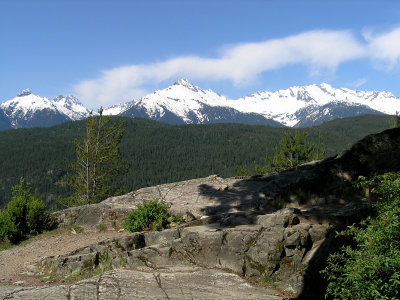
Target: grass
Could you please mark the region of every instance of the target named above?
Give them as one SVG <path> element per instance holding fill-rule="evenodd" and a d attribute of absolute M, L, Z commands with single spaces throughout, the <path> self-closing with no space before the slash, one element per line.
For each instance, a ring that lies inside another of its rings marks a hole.
<path fill-rule="evenodd" d="M 9 249 L 14 247 L 12 246 L 16 246 L 12 244 L 7 241 L 2 241 L 4 242 L 0 242 L 0 251 L 8 250 Z"/>
<path fill-rule="evenodd" d="M 273 280 L 271 275 L 265 274 L 264 275 L 262 278 L 262 282 L 268 284 L 270 284 Z"/>
<path fill-rule="evenodd" d="M 83 227 L 80 226 L 72 223 L 65 225 L 65 229 L 69 232 L 82 233 L 84 231 Z"/>
<path fill-rule="evenodd" d="M 276 289 L 277 287 L 277 285 L 274 279 L 271 275 L 264 273 L 260 280 L 261 282 L 264 287 Z"/>
<path fill-rule="evenodd" d="M 97 226 L 98 231 L 107 231 L 107 226 L 105 224 L 101 223 Z"/>

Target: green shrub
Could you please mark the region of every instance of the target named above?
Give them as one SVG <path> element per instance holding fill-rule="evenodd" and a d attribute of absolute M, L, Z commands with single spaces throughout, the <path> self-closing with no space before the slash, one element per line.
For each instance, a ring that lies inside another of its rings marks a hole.
<path fill-rule="evenodd" d="M 165 201 L 160 201 L 157 199 L 146 201 L 145 199 L 142 204 L 138 204 L 137 208 L 132 211 L 128 216 L 128 218 L 125 223 L 126 229 L 132 232 L 140 231 L 145 230 L 161 230 L 169 226 L 169 207 Z"/>
<path fill-rule="evenodd" d="M 0 209 L 0 243 L 4 241 L 5 239 L 5 234 L 7 223 L 6 217 L 3 210 Z"/>
<path fill-rule="evenodd" d="M 169 219 L 170 222 L 177 223 L 178 225 L 184 223 L 184 219 L 183 216 L 171 215 Z"/>
<path fill-rule="evenodd" d="M 27 207 L 27 212 L 26 216 L 27 224 L 29 229 L 29 233 L 36 234 L 43 232 L 46 228 L 48 222 L 49 214 L 48 209 L 47 211 L 46 204 L 40 199 L 33 196 L 29 200 Z"/>
<path fill-rule="evenodd" d="M 359 184 L 361 187 L 370 189 L 370 191 L 378 197 L 379 201 L 375 205 L 376 209 L 386 210 L 388 209 L 387 205 L 391 206 L 392 205 L 397 203 L 397 201 L 400 197 L 400 173 L 391 172 L 382 175 L 378 175 L 374 176 L 369 180 L 362 178 Z"/>
<path fill-rule="evenodd" d="M 389 173 L 387 174 L 373 177 L 371 180 L 362 182 L 364 186 L 368 186 L 378 197 L 378 202 L 374 205 L 376 212 L 376 216 L 371 216 L 359 223 L 348 227 L 348 229 L 337 235 L 350 238 L 351 242 L 344 246 L 340 251 L 329 256 L 327 268 L 323 272 L 324 276 L 328 281 L 327 298 L 340 299 L 400 299 L 400 173 Z"/>
<path fill-rule="evenodd" d="M 12 222 L 10 215 L 7 210 L 3 210 L 0 214 L 0 238 L 3 240 L 8 240 L 13 243 L 17 243 L 22 240 L 24 239 L 24 235 L 22 231 L 18 230 L 18 228 L 14 222 Z"/>
<path fill-rule="evenodd" d="M 8 203 L 6 210 L 4 212 L 5 224 L 5 237 L 9 239 L 13 243 L 17 243 L 26 238 L 25 237 L 28 232 L 28 227 L 26 219 L 27 207 L 27 199 L 21 195 L 16 196 L 18 197 L 13 197 L 12 201 Z"/>
<path fill-rule="evenodd" d="M 26 238 L 28 234 L 34 233 L 35 234 L 40 233 L 47 227 L 49 214 L 43 201 L 30 194 L 30 190 L 26 184 L 25 180 L 21 177 L 20 184 L 13 187 L 13 195 L 12 199 L 4 210 L 0 212 L 0 238 L 4 240 L 8 239 L 12 243 L 18 243 Z"/>

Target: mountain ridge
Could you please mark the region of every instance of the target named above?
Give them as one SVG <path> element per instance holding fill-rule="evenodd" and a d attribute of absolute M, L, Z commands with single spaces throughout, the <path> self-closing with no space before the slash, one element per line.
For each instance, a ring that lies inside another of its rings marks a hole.
<path fill-rule="evenodd" d="M 363 114 L 394 114 L 400 110 L 400 99 L 388 91 L 360 91 L 343 88 L 334 88 L 326 83 L 303 86 L 294 86 L 287 89 L 274 91 L 262 91 L 234 100 L 228 98 L 209 89 L 204 90 L 185 79 L 180 79 L 165 89 L 157 90 L 139 99 L 135 99 L 129 102 L 123 102 L 104 109 L 104 115 L 118 115 L 128 117 L 141 117 L 173 124 L 197 124 L 230 123 L 253 124 L 283 127 L 304 127 L 315 126 L 334 119 L 355 116 Z M 27 89 L 18 94 L 17 97 L 0 104 L 0 130 L 13 128 L 38 126 L 43 127 L 54 125 L 69 121 L 79 120 L 88 116 L 90 112 L 77 98 L 71 95 L 65 96 L 57 96 L 52 100 L 34 95 Z"/>
<path fill-rule="evenodd" d="M 71 95 L 64 96 L 60 95 L 56 97 L 52 100 L 32 94 L 31 89 L 25 89 L 14 98 L 3 103 L 0 103 L 0 117 L 3 122 L 8 124 L 4 125 L 5 129 L 12 128 L 48 127 L 70 121 L 74 121 L 82 119 L 89 115 L 89 110 L 82 105 L 77 98 Z M 0 130 L 2 127 L 0 124 Z"/>

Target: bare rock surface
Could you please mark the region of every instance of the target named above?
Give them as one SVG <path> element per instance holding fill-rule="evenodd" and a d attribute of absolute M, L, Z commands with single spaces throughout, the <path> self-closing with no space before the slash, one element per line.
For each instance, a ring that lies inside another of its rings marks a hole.
<path fill-rule="evenodd" d="M 112 231 L 92 232 L 86 232 L 75 234 L 67 231 L 48 234 L 36 239 L 31 242 L 20 245 L 4 251 L 0 251 L 0 285 L 8 285 L 17 282 L 21 285 L 40 284 L 40 280 L 31 276 L 26 276 L 33 273 L 33 264 L 43 257 L 50 256 L 56 256 L 66 254 L 78 248 L 85 247 L 108 238 L 126 235 L 126 232 L 119 233 L 113 230 Z"/>
<path fill-rule="evenodd" d="M 216 174 L 208 177 L 161 185 L 140 189 L 136 191 L 122 196 L 112 197 L 98 204 L 89 205 L 71 208 L 52 214 L 57 223 L 65 224 L 72 223 L 83 227 L 87 230 L 94 230 L 99 224 L 103 224 L 109 227 L 123 227 L 123 223 L 129 212 L 144 200 L 148 200 L 159 199 L 168 202 L 171 206 L 171 212 L 186 216 L 186 213 L 194 219 L 209 215 L 214 215 L 220 212 L 230 212 L 237 211 L 242 199 L 252 199 L 246 204 L 257 206 L 257 201 L 252 195 L 248 195 L 249 183 L 242 184 L 242 180 L 232 178 L 226 179 L 220 178 Z M 228 189 L 234 187 L 235 198 L 231 195 L 225 193 Z M 224 198 L 219 201 L 213 198 L 220 196 Z M 253 183 L 255 190 L 259 184 Z"/>
<path fill-rule="evenodd" d="M 283 299 L 282 296 L 276 295 L 275 291 L 253 286 L 237 275 L 214 269 L 188 268 L 176 268 L 170 267 L 163 270 L 151 271 L 128 270 L 128 269 L 110 271 L 98 276 L 69 285 L 33 287 L 19 287 L 11 286 L 0 289 L 0 299 L 90 299 L 103 300 L 118 299 L 197 299 L 257 299 L 274 300 Z"/>
<path fill-rule="evenodd" d="M 299 294 L 304 286 L 304 275 L 311 260 L 332 229 L 331 224 L 316 222 L 308 219 L 298 208 L 286 208 L 270 213 L 252 212 L 248 213 L 240 212 L 232 214 L 228 214 L 214 222 L 213 218 L 204 218 L 201 225 L 197 222 L 158 232 L 147 232 L 135 233 L 120 237 L 116 237 L 85 247 L 76 250 L 65 255 L 46 257 L 41 260 L 39 266 L 51 276 L 55 274 L 61 274 L 67 276 L 81 272 L 92 272 L 98 269 L 103 269 L 108 265 L 114 268 L 127 267 L 133 268 L 162 269 L 164 265 L 183 266 L 195 266 L 205 268 L 216 268 L 229 271 L 248 278 L 254 278 L 259 281 L 266 277 L 273 281 L 275 286 L 281 290 L 294 295 Z"/>

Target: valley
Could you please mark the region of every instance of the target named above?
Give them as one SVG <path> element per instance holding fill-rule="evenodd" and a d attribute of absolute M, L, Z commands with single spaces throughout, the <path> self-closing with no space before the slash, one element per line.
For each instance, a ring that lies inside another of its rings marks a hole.
<path fill-rule="evenodd" d="M 187 125 L 174 125 L 138 118 L 125 118 L 125 133 L 121 145 L 122 156 L 130 165 L 129 173 L 116 179 L 116 185 L 122 188 L 122 192 L 127 192 L 148 186 L 217 174 L 223 177 L 235 176 L 238 167 L 246 167 L 254 174 L 254 163 L 264 164 L 266 151 L 271 154 L 286 129 L 277 127 L 231 124 Z M 75 159 L 74 139 L 83 140 L 85 129 L 85 121 L 75 121 L 52 127 L 10 130 L 0 132 L 0 156 L 4 159 L 0 160 L 0 206 L 4 206 L 11 198 L 11 187 L 18 183 L 21 176 L 25 177 L 28 183 L 47 203 L 49 207 L 58 208 L 55 204 L 57 196 L 69 196 L 72 192 L 66 183 L 69 173 L 68 167 Z M 340 119 L 307 129 L 311 139 L 317 141 L 320 135 L 327 147 L 327 156 L 332 156 L 350 147 L 354 142 L 371 133 L 376 133 L 388 128 L 390 116 L 382 115 L 366 116 Z"/>

